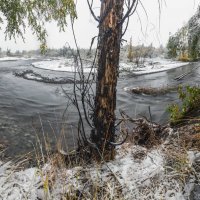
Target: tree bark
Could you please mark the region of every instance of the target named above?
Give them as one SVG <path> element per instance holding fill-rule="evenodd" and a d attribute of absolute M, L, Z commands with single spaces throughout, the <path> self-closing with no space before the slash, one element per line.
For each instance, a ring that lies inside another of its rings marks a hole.
<path fill-rule="evenodd" d="M 98 58 L 98 69 L 96 90 L 95 105 L 94 118 L 94 122 L 95 130 L 92 131 L 91 137 L 92 141 L 96 144 L 99 150 L 103 157 L 106 155 L 109 156 L 109 159 L 112 159 L 114 155 L 114 148 L 111 144 L 115 139 L 115 120 L 116 98 L 116 89 L 118 76 L 119 62 L 120 48 L 122 33 L 122 25 L 121 21 L 123 16 L 123 10 L 124 0 L 107 0 L 101 2 L 101 8 L 99 28 L 99 35 Z"/>

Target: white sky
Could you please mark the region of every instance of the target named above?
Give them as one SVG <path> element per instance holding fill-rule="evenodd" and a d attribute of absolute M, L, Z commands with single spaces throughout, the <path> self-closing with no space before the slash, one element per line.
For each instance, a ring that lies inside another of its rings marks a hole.
<path fill-rule="evenodd" d="M 148 20 L 141 5 L 138 6 L 137 11 L 131 18 L 128 30 L 124 38 L 128 40 L 132 35 L 133 41 L 133 45 L 136 44 L 143 43 L 146 45 L 153 43 L 154 46 L 158 46 L 161 44 L 165 45 L 167 41 L 169 36 L 169 32 L 174 33 L 186 23 L 192 15 L 196 12 L 197 8 L 200 3 L 200 0 L 162 0 L 162 5 L 160 19 L 159 21 L 159 11 L 158 0 L 141 0 L 145 8 L 148 15 Z M 78 14 L 78 19 L 75 23 L 75 29 L 79 47 L 89 48 L 91 40 L 98 32 L 97 23 L 93 19 L 90 13 L 85 0 L 78 0 L 77 10 Z M 5 41 L 5 37 L 3 27 L 0 31 L 0 46 L 4 51 L 8 48 L 13 51 L 18 50 L 26 50 L 37 49 L 39 48 L 39 44 L 35 36 L 34 37 L 29 29 L 25 36 L 27 42 L 23 43 L 22 39 L 17 39 L 16 44 L 14 40 L 8 41 L 10 40 Z M 67 41 L 70 45 L 70 46 L 74 47 L 73 37 L 71 32 L 70 21 L 65 33 L 59 33 L 58 29 L 55 23 L 47 24 L 48 35 L 48 48 L 62 48 Z M 98 16 L 99 13 L 99 4 L 100 0 L 94 0 L 96 4 L 95 5 L 95 11 Z M 138 16 L 138 15 L 140 16 L 140 21 Z"/>

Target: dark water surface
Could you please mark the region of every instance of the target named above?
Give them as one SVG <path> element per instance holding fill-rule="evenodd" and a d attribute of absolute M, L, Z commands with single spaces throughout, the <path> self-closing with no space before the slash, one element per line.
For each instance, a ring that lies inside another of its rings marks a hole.
<path fill-rule="evenodd" d="M 48 84 L 31 80 L 26 80 L 22 78 L 14 76 L 13 72 L 19 72 L 30 69 L 45 76 L 54 77 L 72 77 L 72 73 L 50 71 L 33 68 L 31 64 L 34 60 L 28 60 L 24 61 L 0 62 L 0 143 L 6 144 L 8 147 L 6 154 L 11 157 L 25 153 L 32 150 L 35 143 L 36 134 L 42 137 L 44 133 L 49 136 L 50 140 L 54 140 L 60 137 L 61 132 L 65 134 L 65 139 L 70 149 L 74 146 L 75 141 L 73 135 L 77 121 L 77 114 L 75 109 L 71 107 L 68 110 L 65 116 L 65 129 L 61 130 L 61 125 L 63 121 L 63 113 L 67 104 L 67 100 L 62 90 L 61 85 L 57 84 Z M 173 92 L 163 95 L 154 97 L 146 95 L 137 95 L 129 93 L 123 90 L 126 87 L 146 86 L 157 87 L 169 85 L 177 85 L 182 82 L 173 81 L 175 77 L 183 73 L 188 72 L 194 69 L 191 74 L 184 78 L 184 84 L 199 84 L 200 80 L 200 70 L 199 63 L 194 63 L 186 66 L 164 72 L 153 74 L 139 76 L 123 75 L 120 76 L 118 84 L 117 109 L 121 109 L 128 113 L 130 116 L 134 117 L 138 115 L 144 115 L 149 116 L 148 107 L 150 106 L 153 120 L 163 123 L 168 119 L 168 115 L 166 109 L 169 104 L 177 100 L 177 94 Z M 72 85 L 68 84 L 62 86 L 69 92 L 72 90 Z"/>

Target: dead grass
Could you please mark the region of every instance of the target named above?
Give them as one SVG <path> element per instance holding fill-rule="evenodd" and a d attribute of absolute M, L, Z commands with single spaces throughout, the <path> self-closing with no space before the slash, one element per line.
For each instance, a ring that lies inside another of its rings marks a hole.
<path fill-rule="evenodd" d="M 177 145 L 178 145 L 183 148 L 187 150 L 195 150 L 200 151 L 200 123 L 193 123 L 195 124 L 191 124 L 180 126 L 182 127 L 177 128 L 177 134 L 179 135 L 179 139 L 176 139 Z"/>
<path fill-rule="evenodd" d="M 191 159 L 188 153 L 191 152 L 200 152 L 200 137 L 199 124 L 191 124 L 189 125 L 185 125 L 176 129 L 165 144 L 163 149 L 165 156 L 165 162 L 166 160 L 165 167 L 166 173 L 170 174 L 173 178 L 175 178 L 184 184 L 187 183 L 191 176 L 198 176 L 198 180 L 196 181 L 199 181 L 200 175 L 200 168 L 194 166 L 198 166 L 195 164 L 197 164 L 195 160 L 189 160 Z"/>
<path fill-rule="evenodd" d="M 43 192 L 43 196 L 47 199 L 52 199 L 57 198 L 65 200 L 77 200 L 81 199 L 86 200 L 90 199 L 95 200 L 99 200 L 103 199 L 108 200 L 123 200 L 122 189 L 120 184 L 116 181 L 116 177 L 112 171 L 108 174 L 108 181 L 106 182 L 102 180 L 101 176 L 95 178 L 91 177 L 91 169 L 92 167 L 96 174 L 101 173 L 101 166 L 105 163 L 104 160 L 98 163 L 91 159 L 89 151 L 86 147 L 79 148 L 79 151 L 75 150 L 71 151 L 65 151 L 69 149 L 67 146 L 63 147 L 63 141 L 65 141 L 65 130 L 61 130 L 61 136 L 56 138 L 57 142 L 57 152 L 52 153 L 51 146 L 47 135 L 43 133 L 44 137 L 42 142 L 38 136 L 38 141 L 35 147 L 35 153 L 37 161 L 37 167 L 39 170 L 39 174 L 42 183 L 41 188 Z M 74 143 L 74 149 L 77 149 L 75 142 Z"/>
<path fill-rule="evenodd" d="M 196 150 L 200 151 L 199 147 L 200 133 L 200 128 L 199 124 L 178 128 L 175 133 L 168 127 L 162 128 L 156 124 L 149 126 L 144 125 L 139 128 L 143 120 L 136 125 L 135 130 L 145 142 L 141 144 L 138 139 L 133 137 L 137 134 L 133 131 L 127 142 L 122 145 L 117 151 L 117 157 L 114 161 L 97 163 L 94 161 L 88 161 L 87 150 L 83 148 L 80 152 L 73 151 L 61 153 L 61 144 L 57 145 L 59 148 L 57 153 L 52 154 L 51 148 L 47 138 L 42 139 L 46 142 L 39 141 L 35 148 L 35 152 L 37 160 L 36 176 L 40 180 L 36 188 L 39 192 L 40 199 L 85 200 L 101 200 L 103 199 L 108 200 L 143 199 L 164 199 L 168 195 L 175 195 L 176 192 L 181 191 L 195 173 L 196 177 L 200 177 L 200 169 L 197 163 L 191 163 L 188 154 L 188 150 Z M 132 177 L 133 171 L 126 169 L 126 165 L 119 171 L 115 171 L 115 168 L 123 164 L 125 156 L 128 155 L 131 163 L 129 167 L 135 164 L 142 166 L 147 160 L 156 167 L 149 175 L 142 180 L 138 180 L 133 183 L 137 185 L 137 189 L 129 190 L 132 186 L 125 184 L 127 180 L 123 180 L 122 176 L 125 171 L 129 174 L 128 179 L 136 179 L 136 177 Z M 162 149 L 164 164 L 164 171 L 161 170 L 157 175 L 157 169 L 162 169 L 162 166 L 158 166 L 154 162 L 151 152 L 156 151 L 156 149 Z M 167 133 L 167 140 L 161 137 Z M 57 138 L 58 143 L 63 139 Z"/>
<path fill-rule="evenodd" d="M 121 128 L 121 129 L 125 129 L 129 126 L 128 123 L 130 124 L 131 123 L 132 124 L 132 128 L 130 132 L 129 130 L 129 135 L 127 139 L 127 141 L 131 143 L 133 145 L 137 145 L 142 146 L 148 149 L 151 149 L 156 147 L 162 144 L 163 142 L 169 134 L 171 130 L 168 126 L 162 126 L 156 123 L 150 121 L 145 118 L 145 117 L 137 119 L 137 120 L 132 119 L 127 116 L 127 120 Z"/>

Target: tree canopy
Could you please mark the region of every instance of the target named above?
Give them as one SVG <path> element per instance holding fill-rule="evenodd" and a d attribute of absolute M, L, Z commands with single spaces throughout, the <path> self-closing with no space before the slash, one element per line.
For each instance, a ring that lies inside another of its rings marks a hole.
<path fill-rule="evenodd" d="M 23 36 L 27 27 L 30 27 L 32 31 L 36 35 L 38 39 L 41 43 L 41 50 L 44 50 L 46 47 L 46 40 L 47 32 L 45 28 L 45 22 L 56 21 L 59 28 L 62 30 L 67 26 L 67 22 L 66 17 L 69 16 L 73 19 L 77 18 L 76 10 L 74 0 L 17 0 L 0 0 L 0 27 L 1 29 L 3 22 L 6 26 L 5 33 L 7 38 L 11 39 L 12 37 L 16 38 L 16 36 L 21 36 L 24 40 Z"/>
<path fill-rule="evenodd" d="M 187 57 L 192 60 L 196 60 L 200 58 L 200 5 L 195 15 L 192 16 L 186 25 L 185 25 L 180 29 L 173 35 L 169 38 L 167 46 L 168 50 L 168 53 L 169 57 L 176 57 L 178 56 L 184 58 L 184 57 L 187 58 Z"/>

